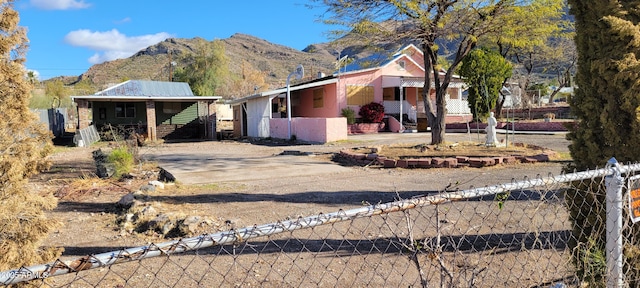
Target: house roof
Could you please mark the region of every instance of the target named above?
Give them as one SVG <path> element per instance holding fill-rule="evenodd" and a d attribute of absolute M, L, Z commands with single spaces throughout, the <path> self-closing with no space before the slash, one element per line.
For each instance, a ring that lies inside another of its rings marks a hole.
<path fill-rule="evenodd" d="M 332 75 L 333 76 L 329 76 L 312 80 L 294 85 L 290 85 L 289 89 L 291 93 L 292 92 L 298 90 L 306 89 L 311 88 L 323 86 L 328 84 L 337 83 L 338 81 L 337 77 Z M 284 93 L 286 93 L 287 89 L 286 87 L 277 89 L 260 93 L 237 99 L 226 102 L 226 104 L 235 105 L 245 102 L 248 100 L 258 98 L 277 95 Z"/>
<path fill-rule="evenodd" d="M 392 54 L 387 51 L 385 52 L 375 53 L 369 56 L 364 58 L 358 59 L 342 68 L 337 71 L 337 74 L 359 73 L 384 67 L 402 58 L 406 58 L 408 60 L 412 62 L 418 67 L 424 70 L 422 66 L 417 64 L 412 58 L 405 55 L 405 51 L 410 50 L 417 51 L 418 53 L 422 53 L 422 51 L 412 44 L 403 47 L 394 53 Z"/>
<path fill-rule="evenodd" d="M 129 80 L 103 90 L 92 95 L 82 96 L 72 96 L 72 99 L 81 99 L 97 101 L 126 100 L 139 100 L 143 99 L 158 100 L 177 101 L 186 100 L 190 101 L 207 100 L 217 100 L 223 98 L 219 96 L 195 96 L 190 88 L 188 83 L 180 82 L 150 81 L 144 80 Z"/>
<path fill-rule="evenodd" d="M 385 53 L 379 53 L 357 60 L 343 68 L 339 72 L 327 77 L 316 79 L 290 86 L 290 91 L 294 91 L 299 90 L 317 87 L 338 82 L 338 79 L 341 75 L 353 73 L 360 73 L 381 68 L 403 58 L 414 63 L 418 67 L 424 71 L 424 68 L 413 60 L 413 59 L 404 53 L 411 48 L 418 53 L 424 53 L 414 45 L 410 44 L 402 48 L 393 54 Z M 247 101 L 247 100 L 270 96 L 286 93 L 286 87 L 240 98 L 226 102 L 226 104 L 237 105 Z M 424 79 L 418 78 L 405 77 L 402 87 L 424 87 Z M 458 83 L 452 82 L 449 87 L 463 87 L 465 83 Z M 390 76 L 399 79 L 403 77 L 395 76 Z M 439 74 L 444 75 L 443 70 Z M 459 76 L 453 76 L 453 78 L 459 78 Z"/>
<path fill-rule="evenodd" d="M 170 96 L 195 96 L 190 88 L 188 83 L 180 82 L 149 81 L 141 80 L 129 80 L 95 93 L 94 95 L 101 96 L 153 96 L 157 97 Z"/>

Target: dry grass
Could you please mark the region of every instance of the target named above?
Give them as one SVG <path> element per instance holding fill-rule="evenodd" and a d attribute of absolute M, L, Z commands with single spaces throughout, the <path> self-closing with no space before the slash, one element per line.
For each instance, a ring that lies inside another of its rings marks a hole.
<path fill-rule="evenodd" d="M 458 156 L 477 157 L 500 156 L 511 156 L 515 155 L 530 156 L 543 153 L 549 153 L 558 156 L 557 154 L 550 150 L 540 147 L 517 143 L 508 147 L 488 147 L 481 143 L 469 142 L 459 142 L 455 143 L 446 143 L 442 145 L 428 145 L 424 144 L 414 145 L 405 145 L 401 144 L 395 145 L 389 145 L 374 147 L 356 148 L 357 152 L 366 153 L 376 153 L 392 159 L 420 158 L 427 157 L 453 157 Z M 563 158 L 568 155 L 559 155 Z"/>

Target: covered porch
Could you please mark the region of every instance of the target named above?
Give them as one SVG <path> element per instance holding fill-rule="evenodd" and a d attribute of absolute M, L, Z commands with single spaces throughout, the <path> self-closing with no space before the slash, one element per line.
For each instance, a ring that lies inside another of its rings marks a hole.
<path fill-rule="evenodd" d="M 399 115 L 401 123 L 407 120 L 414 123 L 422 122 L 419 119 L 427 119 L 426 110 L 424 105 L 423 96 L 424 79 L 417 77 L 387 76 L 382 76 L 383 102 L 386 114 Z M 448 92 L 445 97 L 447 110 L 448 111 L 447 122 L 454 122 L 463 121 L 471 118 L 471 112 L 466 99 L 463 99 L 462 92 L 464 89 L 464 82 L 456 82 L 449 83 Z M 435 90 L 429 92 L 431 105 L 435 108 Z M 408 119 L 402 119 L 406 115 Z"/>
<path fill-rule="evenodd" d="M 216 139 L 216 110 L 215 103 L 220 97 L 209 97 L 193 96 L 189 98 L 169 99 L 165 97 L 146 99 L 142 100 L 138 97 L 73 96 L 73 100 L 77 104 L 78 114 L 78 129 L 83 129 L 91 125 L 95 125 L 99 132 L 103 127 L 112 127 L 125 135 L 129 133 L 136 133 L 142 135 L 145 139 L 153 141 L 160 139 Z"/>
<path fill-rule="evenodd" d="M 282 88 L 231 101 L 234 113 L 234 137 L 250 137 L 265 138 L 270 137 L 282 139 L 294 138 L 301 141 L 316 143 L 323 143 L 343 140 L 347 138 L 346 118 L 339 116 L 336 95 L 336 88 L 337 78 L 329 76 L 309 82 L 289 87 L 289 101 L 287 101 L 287 88 Z"/>

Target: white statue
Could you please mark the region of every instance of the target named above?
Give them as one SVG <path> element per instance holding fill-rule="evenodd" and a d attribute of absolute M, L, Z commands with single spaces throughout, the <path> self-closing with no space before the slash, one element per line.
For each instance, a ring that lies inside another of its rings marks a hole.
<path fill-rule="evenodd" d="M 488 119 L 488 124 L 485 130 L 487 135 L 486 136 L 486 141 L 485 145 L 488 146 L 496 146 L 496 138 L 497 140 L 496 133 L 497 120 L 494 116 L 494 112 L 490 112 L 490 116 Z"/>

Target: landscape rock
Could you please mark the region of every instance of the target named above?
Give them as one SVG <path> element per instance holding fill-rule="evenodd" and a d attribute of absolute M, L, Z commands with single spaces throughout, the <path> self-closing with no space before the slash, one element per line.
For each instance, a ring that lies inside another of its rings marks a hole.
<path fill-rule="evenodd" d="M 157 210 L 152 206 L 145 206 L 140 212 L 141 215 L 144 216 L 153 216 L 157 215 Z"/>
<path fill-rule="evenodd" d="M 143 191 L 138 190 L 132 193 L 135 199 L 138 200 L 142 200 L 148 197 L 147 196 L 147 195 L 142 192 Z"/>
<path fill-rule="evenodd" d="M 133 222 L 134 220 L 134 214 L 132 213 L 127 213 L 124 218 L 124 222 Z"/>
<path fill-rule="evenodd" d="M 117 206 L 127 209 L 132 206 L 135 200 L 135 197 L 133 193 L 129 193 L 121 197 L 121 198 L 117 203 L 116 202 Z"/>
<path fill-rule="evenodd" d="M 164 183 L 161 182 L 156 180 L 152 180 L 154 181 L 149 181 L 148 184 L 155 187 L 155 188 L 160 189 L 164 189 Z"/>
<path fill-rule="evenodd" d="M 149 230 L 157 232 L 163 235 L 163 236 L 168 234 L 175 226 L 173 220 L 170 219 L 169 215 L 162 213 L 164 214 L 160 214 L 148 222 L 148 227 L 143 227 L 143 230 Z"/>
<path fill-rule="evenodd" d="M 175 182 L 176 180 L 175 176 L 163 168 L 161 168 L 158 174 L 158 180 L 162 182 Z"/>
<path fill-rule="evenodd" d="M 201 217 L 197 216 L 187 216 L 182 222 L 179 227 L 181 233 L 185 235 L 193 233 L 195 233 L 200 225 L 201 221 Z"/>
<path fill-rule="evenodd" d="M 145 192 L 154 192 L 156 191 L 156 187 L 152 185 L 144 185 L 140 187 L 140 191 Z"/>

